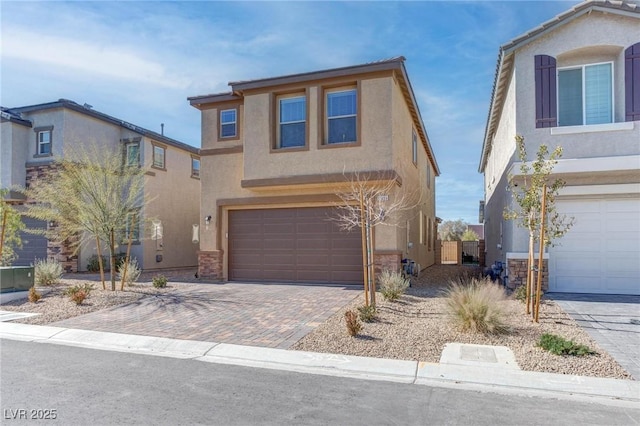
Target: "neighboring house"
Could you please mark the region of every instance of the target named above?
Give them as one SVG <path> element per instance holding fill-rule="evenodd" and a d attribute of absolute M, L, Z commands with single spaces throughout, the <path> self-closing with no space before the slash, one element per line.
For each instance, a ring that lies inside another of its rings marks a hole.
<path fill-rule="evenodd" d="M 640 294 L 640 7 L 636 1 L 584 1 L 566 12 L 502 46 L 500 52 L 479 170 L 485 176 L 485 225 L 487 264 L 496 260 L 507 261 L 510 285 L 522 284 L 529 235 L 513 221 L 504 221 L 503 214 L 504 206 L 514 206 L 508 187 L 508 174 L 518 179 L 520 172 L 514 136 L 524 136 L 529 161 L 533 160 L 540 145 L 545 143 L 552 151 L 557 145 L 563 148 L 563 158 L 555 165 L 554 176 L 567 182 L 556 201 L 557 210 L 575 219 L 575 224 L 556 246 L 549 248 L 544 257 L 548 263 L 548 290 L 558 292 Z"/>
<path fill-rule="evenodd" d="M 375 259 L 377 266 L 398 269 L 402 258 L 412 258 L 424 268 L 434 263 L 436 226 L 435 217 L 435 179 L 439 171 L 404 65 L 403 57 L 373 63 L 272 78 L 230 83 L 231 92 L 189 98 L 191 105 L 202 111 L 202 151 L 201 240 L 199 256 L 200 275 L 227 280 L 354 283 L 362 282 L 362 249 L 360 231 L 343 232 L 331 218 L 335 217 L 336 191 L 345 190 L 345 182 L 361 172 L 373 179 L 388 179 L 397 183 L 390 199 L 403 191 L 420 192 L 421 198 L 401 226 L 376 226 L 375 231 Z"/>
<path fill-rule="evenodd" d="M 484 225 L 480 224 L 472 224 L 474 225 L 469 225 L 467 226 L 467 230 L 469 230 L 473 232 L 477 235 L 478 235 L 478 240 L 484 240 Z"/>
<path fill-rule="evenodd" d="M 143 211 L 143 215 L 160 221 L 163 231 L 162 240 L 151 240 L 151 232 L 144 228 L 134 233 L 137 239 L 132 248 L 132 256 L 136 257 L 141 267 L 146 270 L 163 268 L 192 267 L 197 264 L 197 244 L 192 243 L 193 225 L 199 222 L 199 202 L 200 192 L 199 169 L 199 149 L 94 110 L 88 104 L 83 106 L 69 100 L 61 99 L 55 102 L 15 108 L 2 108 L 1 119 L 0 149 L 2 153 L 0 164 L 0 187 L 27 186 L 50 169 L 54 159 L 83 146 L 120 147 L 123 151 L 123 161 L 150 167 L 144 189 L 152 201 Z M 64 266 L 67 271 L 86 271 L 88 258 L 97 253 L 94 245 L 82 247 L 76 255 L 69 248 L 47 240 L 41 236 L 26 234 L 24 248 L 18 251 L 17 265 L 28 265 L 38 258 L 57 258 Z M 25 217 L 28 227 L 45 227 L 51 225 Z M 12 193 L 11 198 L 18 202 L 22 201 L 18 194 Z"/>

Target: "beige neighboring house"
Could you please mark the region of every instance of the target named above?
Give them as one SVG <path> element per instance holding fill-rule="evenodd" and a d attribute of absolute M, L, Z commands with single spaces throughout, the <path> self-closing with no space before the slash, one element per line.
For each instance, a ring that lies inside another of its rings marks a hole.
<path fill-rule="evenodd" d="M 505 44 L 500 49 L 498 65 L 479 168 L 484 175 L 485 199 L 484 219 L 487 263 L 507 262 L 510 285 L 520 285 L 525 275 L 528 238 L 527 231 L 502 218 L 505 206 L 513 206 L 512 196 L 508 189 L 508 177 L 511 173 L 519 180 L 520 170 L 514 137 L 518 134 L 524 136 L 529 161 L 534 159 L 540 144 L 546 144 L 551 151 L 557 146 L 563 147 L 563 155 L 554 168 L 555 176 L 567 182 L 556 201 L 557 211 L 575 219 L 575 224 L 568 233 L 544 254 L 544 262 L 548 264 L 548 289 L 555 292 L 640 294 L 640 5 L 637 1 L 583 1 L 564 13 Z"/>
<path fill-rule="evenodd" d="M 223 280 L 340 283 L 362 283 L 362 249 L 360 231 L 343 232 L 334 221 L 337 190 L 344 190 L 346 181 L 361 171 L 372 179 L 389 179 L 396 183 L 390 199 L 406 190 L 420 194 L 420 201 L 406 216 L 400 226 L 377 226 L 375 230 L 375 261 L 378 266 L 399 268 L 402 257 L 413 259 L 424 268 L 434 263 L 435 245 L 435 179 L 439 171 L 404 64 L 403 57 L 373 63 L 272 78 L 230 83 L 231 92 L 189 98 L 190 104 L 201 111 L 202 133 L 202 159 L 201 230 L 199 269 L 201 275 Z"/>
<path fill-rule="evenodd" d="M 87 104 L 81 105 L 69 100 L 61 99 L 50 103 L 13 108 L 2 108 L 0 143 L 2 155 L 0 162 L 0 187 L 9 188 L 15 185 L 28 186 L 32 180 L 46 172 L 56 157 L 61 157 L 79 147 L 91 145 L 122 148 L 124 161 L 149 167 L 144 190 L 153 201 L 143 210 L 144 217 L 159 220 L 162 227 L 162 239 L 153 240 L 150 230 L 139 227 L 136 240 L 132 248 L 132 254 L 144 270 L 184 267 L 193 267 L 197 265 L 197 245 L 192 241 L 194 225 L 199 224 L 200 184 L 200 164 L 199 149 L 97 111 Z M 74 255 L 68 247 L 61 246 L 40 236 L 25 234 L 24 239 L 28 242 L 18 252 L 19 258 L 15 265 L 28 265 L 38 258 L 57 258 L 67 271 L 86 271 L 88 258 L 97 253 L 94 245 L 83 247 Z M 50 225 L 25 217 L 28 227 L 45 227 Z M 18 194 L 10 194 L 15 201 L 20 201 Z"/>

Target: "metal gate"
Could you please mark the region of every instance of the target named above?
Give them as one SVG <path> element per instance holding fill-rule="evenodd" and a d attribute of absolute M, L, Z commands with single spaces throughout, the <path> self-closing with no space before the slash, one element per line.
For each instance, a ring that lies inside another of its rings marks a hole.
<path fill-rule="evenodd" d="M 462 241 L 462 264 L 479 264 L 479 241 Z"/>

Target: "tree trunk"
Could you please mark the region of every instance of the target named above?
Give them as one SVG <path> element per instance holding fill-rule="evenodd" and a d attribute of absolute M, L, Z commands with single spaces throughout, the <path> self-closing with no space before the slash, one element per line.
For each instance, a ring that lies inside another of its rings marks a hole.
<path fill-rule="evenodd" d="M 368 283 L 368 264 L 367 247 L 366 224 L 364 209 L 364 201 L 362 191 L 359 195 L 360 201 L 360 224 L 361 228 L 362 248 L 363 281 L 364 292 L 365 306 L 369 306 Z"/>
<path fill-rule="evenodd" d="M 110 234 L 110 261 L 111 269 L 110 273 L 111 285 L 111 290 L 114 291 L 116 290 L 115 277 L 115 261 L 116 257 L 115 250 L 115 240 L 114 231 L 115 230 L 111 229 Z"/>
<path fill-rule="evenodd" d="M 527 264 L 526 290 L 526 313 L 529 314 L 531 313 L 531 306 L 532 286 L 532 280 L 534 265 L 534 236 L 531 231 L 529 234 L 529 246 Z"/>
<path fill-rule="evenodd" d="M 103 290 L 106 290 L 106 287 L 104 273 L 104 267 L 102 259 L 102 253 L 100 244 L 100 240 L 98 236 L 96 236 L 96 245 L 98 256 L 99 269 Z"/>

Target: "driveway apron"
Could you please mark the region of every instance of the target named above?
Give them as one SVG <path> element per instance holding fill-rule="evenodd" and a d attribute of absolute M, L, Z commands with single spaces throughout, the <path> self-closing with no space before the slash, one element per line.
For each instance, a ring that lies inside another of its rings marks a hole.
<path fill-rule="evenodd" d="M 185 284 L 159 296 L 147 296 L 134 303 L 123 305 L 50 324 L 54 326 L 120 333 L 257 346 L 287 349 L 360 294 L 357 287 L 339 286 L 228 283 L 224 284 Z"/>
<path fill-rule="evenodd" d="M 640 296 L 626 295 L 573 294 L 565 293 L 549 293 L 548 296 L 558 303 L 562 309 L 586 330 L 588 334 L 637 380 L 640 380 Z"/>

